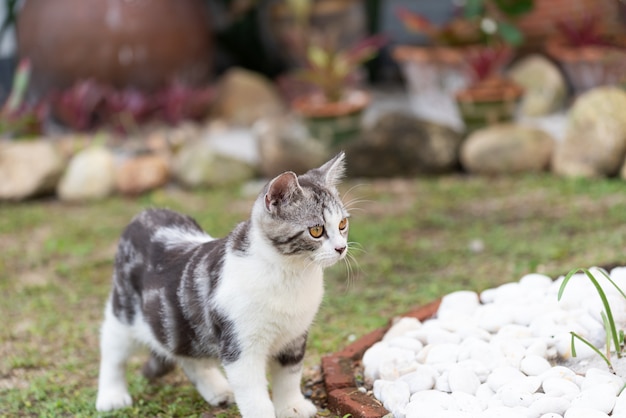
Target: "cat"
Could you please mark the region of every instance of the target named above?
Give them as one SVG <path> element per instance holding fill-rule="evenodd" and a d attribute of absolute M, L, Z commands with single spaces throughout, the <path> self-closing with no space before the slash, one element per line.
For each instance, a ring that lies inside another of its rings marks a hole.
<path fill-rule="evenodd" d="M 328 162 L 299 176 L 292 172 L 286 172 L 269 181 L 254 203 L 250 219 L 238 224 L 226 238 L 215 239 L 205 233 L 192 218 L 166 209 L 147 209 L 133 219 L 121 236 L 115 259 L 112 290 L 106 306 L 100 341 L 101 358 L 96 407 L 101 412 L 130 406 L 132 402 L 125 379 L 125 364 L 138 342 L 149 347 L 152 355 L 143 370 L 146 377 L 155 378 L 165 374 L 179 364 L 202 397 L 211 405 L 236 403 L 243 418 L 312 417 L 318 412 L 315 406 L 299 390 L 308 331 L 323 297 L 323 270 L 345 258 L 348 251 L 349 215 L 341 200 L 337 187 L 345 172 L 345 153 L 340 153 Z M 271 374 L 272 398 L 268 390 L 267 371 Z"/>

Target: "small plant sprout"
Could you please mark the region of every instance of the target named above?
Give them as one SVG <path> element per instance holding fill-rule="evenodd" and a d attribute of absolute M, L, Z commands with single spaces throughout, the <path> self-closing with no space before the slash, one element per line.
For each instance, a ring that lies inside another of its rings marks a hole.
<path fill-rule="evenodd" d="M 602 302 L 604 310 L 600 312 L 606 334 L 606 352 L 604 353 L 585 338 L 574 332 L 570 332 L 571 336 L 571 347 L 572 355 L 576 358 L 575 341 L 577 339 L 587 345 L 605 361 L 611 373 L 616 374 L 611 361 L 611 343 L 613 345 L 617 358 L 621 358 L 624 353 L 624 331 L 617 329 L 611 308 L 606 295 L 599 282 L 590 270 L 583 268 L 578 268 L 570 271 L 565 277 L 560 287 L 558 294 L 558 300 L 560 300 L 564 292 L 567 285 L 574 274 L 582 272 L 587 276 L 594 286 Z M 608 273 L 602 269 L 597 269 L 617 290 L 626 300 L 626 295 L 610 277 Z"/>

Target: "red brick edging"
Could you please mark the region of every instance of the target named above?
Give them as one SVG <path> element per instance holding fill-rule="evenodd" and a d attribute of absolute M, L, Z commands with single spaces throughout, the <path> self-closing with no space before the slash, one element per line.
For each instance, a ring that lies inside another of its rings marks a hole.
<path fill-rule="evenodd" d="M 352 343 L 340 351 L 322 358 L 322 367 L 323 377 L 328 399 L 328 407 L 330 411 L 341 416 L 351 414 L 353 418 L 381 418 L 389 413 L 376 399 L 358 390 L 354 376 L 354 363 L 360 360 L 367 349 L 377 342 L 381 340 L 391 324 L 371 332 Z M 433 316 L 439 307 L 440 299 L 410 311 L 402 316 L 407 317 L 414 317 L 422 321 Z"/>

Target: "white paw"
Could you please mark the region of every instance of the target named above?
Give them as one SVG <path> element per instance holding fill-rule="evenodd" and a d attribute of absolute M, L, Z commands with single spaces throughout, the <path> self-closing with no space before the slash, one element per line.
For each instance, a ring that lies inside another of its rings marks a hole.
<path fill-rule="evenodd" d="M 214 394 L 211 396 L 204 399 L 212 406 L 223 406 L 233 404 L 235 401 L 233 392 L 230 390 L 226 390 L 226 391 Z"/>
<path fill-rule="evenodd" d="M 125 388 L 120 389 L 111 389 L 104 391 L 99 391 L 98 394 L 96 404 L 96 409 L 99 411 L 109 411 L 122 408 L 127 407 L 132 405 L 132 399 L 128 392 Z"/>
<path fill-rule="evenodd" d="M 317 409 L 315 405 L 311 402 L 303 398 L 302 398 L 276 411 L 277 418 L 309 418 L 314 417 L 317 413 Z"/>

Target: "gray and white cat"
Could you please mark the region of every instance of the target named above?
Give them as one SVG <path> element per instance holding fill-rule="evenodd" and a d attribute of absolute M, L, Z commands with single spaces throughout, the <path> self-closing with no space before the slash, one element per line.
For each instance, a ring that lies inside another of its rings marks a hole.
<path fill-rule="evenodd" d="M 269 182 L 254 203 L 250 220 L 241 223 L 225 238 L 215 239 L 205 233 L 192 218 L 168 210 L 152 209 L 142 212 L 127 226 L 121 238 L 115 260 L 112 291 L 106 307 L 101 333 L 101 360 L 96 408 L 102 412 L 132 405 L 125 378 L 125 364 L 137 343 L 149 346 L 152 353 L 143 373 L 151 378 L 166 374 L 178 363 L 206 401 L 212 405 L 236 402 L 243 418 L 313 417 L 317 408 L 301 394 L 300 384 L 307 334 L 323 296 L 323 270 L 347 255 L 348 213 L 341 201 L 336 186 L 343 176 L 345 163 L 342 153 L 320 167 L 299 176 L 287 171 Z M 271 374 L 272 400 L 268 391 L 267 371 Z M 227 380 L 220 370 L 220 363 L 226 372 Z"/>

